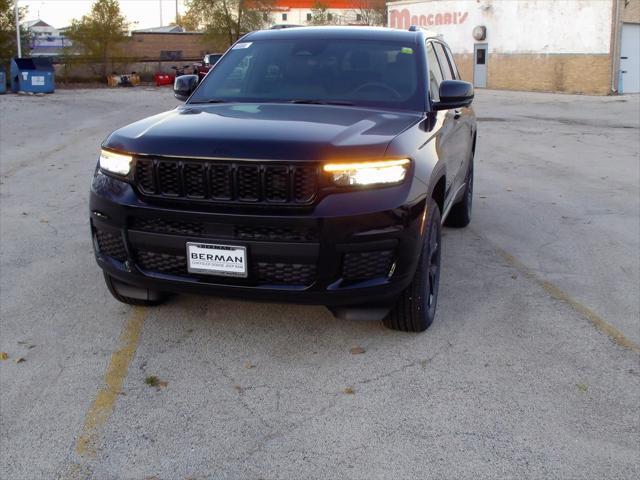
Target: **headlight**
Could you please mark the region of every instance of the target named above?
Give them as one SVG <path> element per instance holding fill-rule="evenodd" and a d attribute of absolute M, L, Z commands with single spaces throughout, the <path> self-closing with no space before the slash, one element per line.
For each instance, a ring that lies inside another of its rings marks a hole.
<path fill-rule="evenodd" d="M 128 155 L 113 152 L 102 149 L 101 151 L 99 163 L 101 169 L 113 173 L 125 176 L 129 174 L 131 165 L 132 157 Z"/>
<path fill-rule="evenodd" d="M 354 185 L 362 185 L 362 186 L 382 184 L 394 184 L 401 183 L 404 179 L 410 163 L 410 159 L 401 159 L 397 160 L 390 160 L 352 163 L 335 163 L 325 164 L 323 168 L 325 172 L 329 173 L 333 182 L 337 185 L 343 186 Z"/>

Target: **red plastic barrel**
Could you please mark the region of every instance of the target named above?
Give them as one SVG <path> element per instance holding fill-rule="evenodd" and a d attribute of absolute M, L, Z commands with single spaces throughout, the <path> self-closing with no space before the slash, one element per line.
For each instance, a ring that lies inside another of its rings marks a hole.
<path fill-rule="evenodd" d="M 155 80 L 156 86 L 171 85 L 173 85 L 175 77 L 171 74 L 165 73 L 156 73 L 155 76 Z"/>

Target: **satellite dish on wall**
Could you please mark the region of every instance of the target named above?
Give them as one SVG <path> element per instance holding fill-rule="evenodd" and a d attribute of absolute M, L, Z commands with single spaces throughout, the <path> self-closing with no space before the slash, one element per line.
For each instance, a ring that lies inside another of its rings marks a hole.
<path fill-rule="evenodd" d="M 472 34 L 474 39 L 478 41 L 485 40 L 486 38 L 486 27 L 484 26 L 476 26 L 473 30 Z"/>

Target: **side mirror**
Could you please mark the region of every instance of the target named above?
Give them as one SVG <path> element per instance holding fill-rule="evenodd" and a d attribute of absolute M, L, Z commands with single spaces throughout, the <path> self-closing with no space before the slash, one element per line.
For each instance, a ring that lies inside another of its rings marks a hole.
<path fill-rule="evenodd" d="M 472 84 L 468 82 L 457 80 L 445 80 L 440 83 L 439 90 L 440 101 L 433 104 L 434 110 L 444 110 L 460 108 L 468 106 L 472 103 L 474 96 L 474 89 Z"/>
<path fill-rule="evenodd" d="M 195 89 L 198 83 L 198 75 L 182 75 L 175 78 L 174 85 L 174 95 L 178 100 L 182 101 L 186 101 Z"/>

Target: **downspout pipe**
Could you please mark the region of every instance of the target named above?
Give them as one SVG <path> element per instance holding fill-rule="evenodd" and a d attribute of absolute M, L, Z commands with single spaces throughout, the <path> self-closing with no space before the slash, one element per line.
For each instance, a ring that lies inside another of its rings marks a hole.
<path fill-rule="evenodd" d="M 611 74 L 610 95 L 619 94 L 618 90 L 620 70 L 620 42 L 621 30 L 620 26 L 621 4 L 621 0 L 613 0 L 612 24 L 611 39 L 611 46 L 610 53 L 612 61 L 611 62 Z"/>

